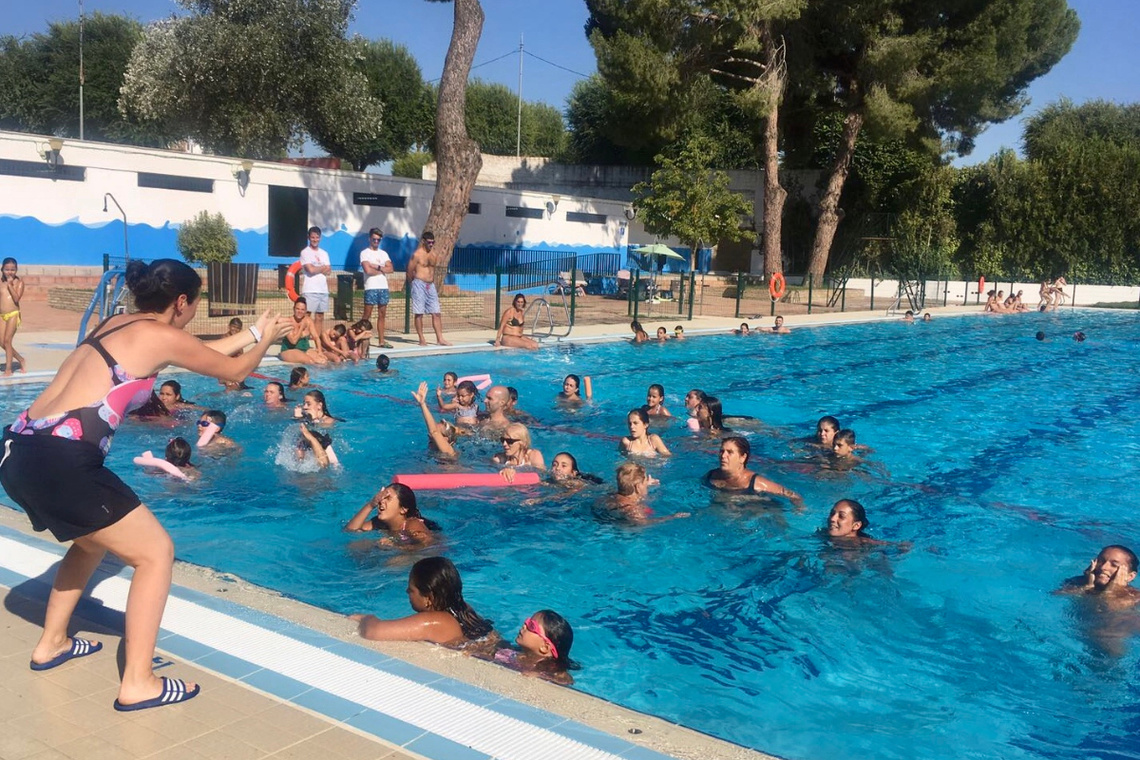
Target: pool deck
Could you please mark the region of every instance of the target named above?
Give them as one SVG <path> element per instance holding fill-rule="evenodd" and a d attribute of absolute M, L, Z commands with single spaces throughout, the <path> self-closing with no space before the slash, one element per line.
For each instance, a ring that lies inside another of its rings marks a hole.
<path fill-rule="evenodd" d="M 51 577 L 64 548 L 44 534 L 33 534 L 21 511 L 0 508 L 0 716 L 0 758 L 7 760 L 70 758 L 86 760 L 156 757 L 171 760 L 286 758 L 472 760 L 530 758 L 654 760 L 712 758 L 751 760 L 767 756 L 573 690 L 561 688 L 443 648 L 421 644 L 362 642 L 345 618 L 250 585 L 230 575 L 178 562 L 156 654 L 156 672 L 203 684 L 203 694 L 186 704 L 135 713 L 117 713 L 111 707 L 119 683 L 116 656 L 121 640 L 123 610 L 130 571 L 108 560 L 99 570 L 73 621 L 73 632 L 103 641 L 104 651 L 39 674 L 28 669 L 28 655 L 38 637 Z M 76 338 L 74 331 L 18 332 L 17 346 L 34 370 L 9 382 L 45 382 L 69 354 Z M 891 319 L 879 311 L 788 317 L 787 326 Z M 488 331 L 445 333 L 455 351 L 488 350 Z M 572 340 L 605 340 L 630 334 L 626 324 L 575 328 Z M 742 320 L 703 318 L 684 323 L 688 335 L 733 330 Z M 395 359 L 440 351 L 404 343 L 386 352 Z M 930 309 L 934 317 L 980 311 L 968 308 Z M 771 317 L 748 322 L 771 325 Z M 651 334 L 658 324 L 645 321 Z"/>

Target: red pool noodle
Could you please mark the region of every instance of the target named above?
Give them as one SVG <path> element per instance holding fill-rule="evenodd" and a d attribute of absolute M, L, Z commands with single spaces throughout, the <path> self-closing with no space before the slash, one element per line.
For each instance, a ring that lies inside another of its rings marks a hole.
<path fill-rule="evenodd" d="M 432 490 L 474 487 L 502 487 L 539 484 L 541 476 L 536 472 L 516 472 L 513 483 L 508 483 L 497 473 L 445 473 L 397 474 L 392 481 L 416 490 Z"/>

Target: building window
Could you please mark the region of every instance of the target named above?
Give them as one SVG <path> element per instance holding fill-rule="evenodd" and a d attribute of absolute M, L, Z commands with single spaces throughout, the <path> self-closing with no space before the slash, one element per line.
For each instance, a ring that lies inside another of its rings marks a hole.
<path fill-rule="evenodd" d="M 481 203 L 469 202 L 468 213 L 471 214 L 477 215 L 481 214 Z"/>
<path fill-rule="evenodd" d="M 583 212 L 567 212 L 566 216 L 567 222 L 575 222 L 591 224 L 607 224 L 607 216 L 603 214 L 595 214 Z"/>
<path fill-rule="evenodd" d="M 405 196 L 388 195 L 372 193 L 353 193 L 353 204 L 359 205 L 394 208 L 404 208 L 406 201 Z"/>
<path fill-rule="evenodd" d="M 53 167 L 43 161 L 27 161 L 0 159 L 0 175 L 84 182 L 86 167 L 61 164 Z"/>
<path fill-rule="evenodd" d="M 543 219 L 545 215 L 545 209 L 541 208 L 531 208 L 516 206 L 506 206 L 505 213 L 505 217 L 516 218 Z"/>
<path fill-rule="evenodd" d="M 206 193 L 212 193 L 214 189 L 214 180 L 173 175 L 139 172 L 137 176 L 137 184 L 140 187 Z"/>

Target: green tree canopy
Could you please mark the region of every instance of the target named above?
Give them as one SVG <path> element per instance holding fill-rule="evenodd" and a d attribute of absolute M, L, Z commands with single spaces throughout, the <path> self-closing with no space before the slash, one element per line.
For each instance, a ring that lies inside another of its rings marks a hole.
<path fill-rule="evenodd" d="M 710 140 L 702 137 L 690 140 L 675 158 L 661 155 L 657 159 L 660 167 L 651 176 L 649 182 L 638 183 L 633 189 L 635 196 L 634 205 L 646 230 L 660 236 L 674 236 L 691 248 L 690 265 L 694 263 L 698 249 L 704 244 L 714 244 L 723 239 L 742 240 L 753 234 L 741 228 L 742 217 L 752 213 L 752 206 L 742 195 L 729 190 L 729 177 L 725 172 L 711 170 L 711 158 L 715 150 Z"/>
<path fill-rule="evenodd" d="M 467 84 L 466 125 L 470 137 L 478 143 L 482 152 L 494 155 L 515 155 L 519 140 L 519 118 L 517 94 L 504 85 L 475 79 Z M 521 155 L 553 157 L 561 153 L 565 144 L 566 132 L 561 113 L 555 108 L 543 103 L 523 100 L 521 122 Z"/>
<path fill-rule="evenodd" d="M 191 13 L 149 26 L 128 65 L 120 106 L 129 118 L 190 137 L 215 152 L 259 158 L 280 157 L 291 146 L 299 146 L 311 124 L 329 131 L 334 123 L 341 142 L 354 151 L 380 136 L 381 105 L 368 93 L 368 81 L 356 66 L 356 48 L 345 38 L 353 4 L 350 0 L 178 0 Z"/>
<path fill-rule="evenodd" d="M 9 36 L 0 38 L 0 126 L 7 129 L 71 137 L 79 137 L 79 21 L 50 23 L 47 32 L 22 40 Z M 127 17 L 96 12 L 85 19 L 83 35 L 84 79 L 84 137 L 88 139 L 160 146 L 177 135 L 164 135 L 160 131 L 128 123 L 118 109 L 119 92 L 133 49 L 142 37 L 143 25 Z"/>

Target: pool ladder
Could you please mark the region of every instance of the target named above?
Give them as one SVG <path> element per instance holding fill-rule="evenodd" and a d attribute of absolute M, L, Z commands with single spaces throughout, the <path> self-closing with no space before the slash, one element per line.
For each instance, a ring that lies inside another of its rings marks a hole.
<path fill-rule="evenodd" d="M 553 337 L 560 339 L 568 337 L 573 329 L 570 317 L 570 311 L 565 292 L 561 291 L 561 311 L 565 318 L 565 333 L 555 336 L 555 330 L 560 326 L 555 323 L 554 309 L 547 298 L 543 296 L 537 297 L 528 305 L 523 317 L 524 325 L 532 310 L 534 313 L 531 319 L 531 337 L 541 341 Z M 542 329 L 546 332 L 540 332 L 540 321 Z"/>

